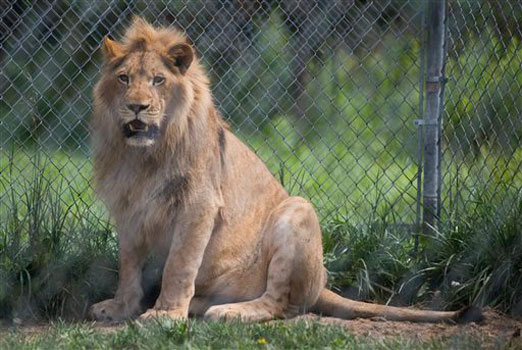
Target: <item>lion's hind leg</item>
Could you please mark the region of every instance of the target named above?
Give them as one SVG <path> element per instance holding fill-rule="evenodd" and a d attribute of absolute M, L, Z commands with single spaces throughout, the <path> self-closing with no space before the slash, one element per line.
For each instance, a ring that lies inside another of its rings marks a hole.
<path fill-rule="evenodd" d="M 211 319 L 240 319 L 244 321 L 260 321 L 272 319 L 293 317 L 298 313 L 312 306 L 317 299 L 325 283 L 325 273 L 322 263 L 322 248 L 320 227 L 314 210 L 310 203 L 300 197 L 290 197 L 279 205 L 271 215 L 269 224 L 266 229 L 264 238 L 268 253 L 269 262 L 266 291 L 258 298 L 250 301 L 212 306 L 205 312 L 205 317 Z"/>

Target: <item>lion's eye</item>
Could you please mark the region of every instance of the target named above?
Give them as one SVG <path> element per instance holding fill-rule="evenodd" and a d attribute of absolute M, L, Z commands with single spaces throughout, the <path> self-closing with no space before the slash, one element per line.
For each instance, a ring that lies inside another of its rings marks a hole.
<path fill-rule="evenodd" d="M 164 83 L 165 82 L 165 78 L 161 76 L 155 76 L 153 79 L 153 85 L 160 85 Z"/>
<path fill-rule="evenodd" d="M 120 74 L 119 76 L 118 74 L 118 78 L 119 82 L 124 83 L 122 84 L 127 84 L 129 83 L 129 79 L 128 75 L 124 74 Z"/>

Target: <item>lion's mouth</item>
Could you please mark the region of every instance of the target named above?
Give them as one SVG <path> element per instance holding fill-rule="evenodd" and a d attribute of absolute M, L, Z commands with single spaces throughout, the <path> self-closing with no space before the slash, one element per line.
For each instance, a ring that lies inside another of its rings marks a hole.
<path fill-rule="evenodd" d="M 123 130 L 125 137 L 129 138 L 132 137 L 136 137 L 155 138 L 157 137 L 159 128 L 155 125 L 149 125 L 137 119 L 135 119 L 123 125 Z"/>

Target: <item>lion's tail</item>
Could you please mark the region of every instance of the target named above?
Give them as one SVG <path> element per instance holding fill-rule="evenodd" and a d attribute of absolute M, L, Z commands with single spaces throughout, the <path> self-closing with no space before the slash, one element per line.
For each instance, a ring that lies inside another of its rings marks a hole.
<path fill-rule="evenodd" d="M 327 289 L 323 289 L 318 300 L 312 309 L 313 312 L 321 314 L 325 316 L 331 316 L 345 319 L 362 318 L 382 317 L 388 320 L 419 322 L 452 322 L 459 323 L 480 322 L 483 318 L 482 314 L 479 308 L 473 307 L 469 307 L 456 311 L 440 311 L 418 310 L 408 308 L 388 306 L 355 301 L 344 298 Z"/>

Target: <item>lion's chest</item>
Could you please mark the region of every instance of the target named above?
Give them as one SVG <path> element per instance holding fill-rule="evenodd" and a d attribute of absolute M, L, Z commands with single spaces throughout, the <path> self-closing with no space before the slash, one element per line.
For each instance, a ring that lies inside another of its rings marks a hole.
<path fill-rule="evenodd" d="M 146 176 L 129 173 L 123 173 L 119 175 L 120 180 L 107 187 L 104 196 L 116 221 L 118 233 L 126 235 L 143 244 L 153 251 L 157 251 L 169 246 L 171 235 L 174 230 L 175 220 L 180 204 L 188 188 L 188 179 L 184 176 L 175 175 L 163 169 L 158 169 L 154 171 L 147 171 Z"/>

